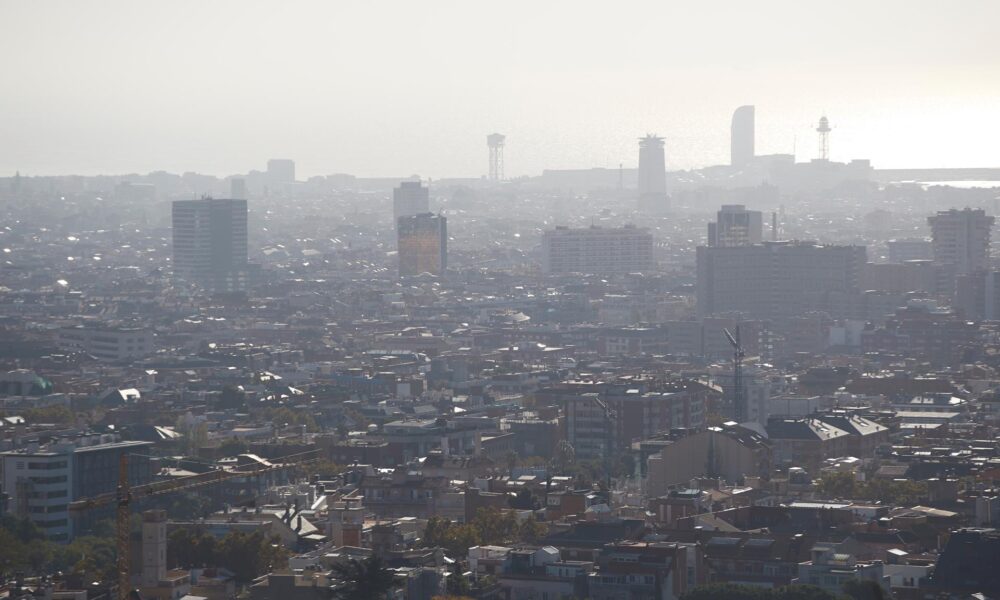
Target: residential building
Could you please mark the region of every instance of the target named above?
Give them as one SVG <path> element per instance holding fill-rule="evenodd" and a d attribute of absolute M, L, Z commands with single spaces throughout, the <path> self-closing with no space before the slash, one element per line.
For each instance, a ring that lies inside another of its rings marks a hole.
<path fill-rule="evenodd" d="M 943 592 L 962 597 L 1000 590 L 1000 570 L 996 567 L 1000 558 L 1000 530 L 993 528 L 963 528 L 956 531 L 951 532 L 943 550 L 937 560 L 935 569 L 924 586 L 927 592 Z"/>
<path fill-rule="evenodd" d="M 402 181 L 398 187 L 393 189 L 393 222 L 398 225 L 400 217 L 422 214 L 430 212 L 429 199 L 429 188 L 418 181 Z"/>
<path fill-rule="evenodd" d="M 767 422 L 766 433 L 774 451 L 774 460 L 776 465 L 784 464 L 803 467 L 811 474 L 818 473 L 820 466 L 825 459 L 845 456 L 849 445 L 849 433 L 815 418 L 772 418 Z"/>
<path fill-rule="evenodd" d="M 676 600 L 690 588 L 696 586 L 704 576 L 702 565 L 704 561 L 701 550 L 697 545 L 659 542 L 626 542 L 609 543 L 602 550 L 597 559 L 599 570 L 589 575 L 589 598 L 596 600 L 618 600 L 625 597 L 634 600 Z"/>
<path fill-rule="evenodd" d="M 590 273 L 597 274 L 622 274 L 648 272 L 653 268 L 653 241 L 651 233 L 646 229 L 627 225 L 621 228 L 604 228 L 595 226 L 580 229 L 561 227 L 544 232 L 542 242 L 542 271 L 547 274 Z"/>
<path fill-rule="evenodd" d="M 736 425 L 727 425 L 722 427 L 713 427 L 679 438 L 664 446 L 660 452 L 649 457 L 647 464 L 648 475 L 647 492 L 650 497 L 665 495 L 671 486 L 686 484 L 695 478 L 704 476 L 721 478 L 728 482 L 736 483 L 747 477 L 769 476 L 773 460 L 771 446 L 767 439 L 755 431 Z"/>
<path fill-rule="evenodd" d="M 267 163 L 267 179 L 268 183 L 275 191 L 285 184 L 294 183 L 296 180 L 295 162 L 290 159 L 270 159 Z"/>
<path fill-rule="evenodd" d="M 819 544 L 812 549 L 812 560 L 799 564 L 798 577 L 793 583 L 817 586 L 834 594 L 842 593 L 845 582 L 861 579 L 872 581 L 883 587 L 887 596 L 890 588 L 889 578 L 884 574 L 884 565 L 880 560 L 868 563 L 860 562 L 851 554 L 838 551 L 834 544 Z"/>
<path fill-rule="evenodd" d="M 860 274 L 866 260 L 866 248 L 858 246 L 839 246 L 800 242 L 766 242 L 759 245 L 731 247 L 698 247 L 697 252 L 697 312 L 701 317 L 728 312 L 741 312 L 756 318 L 782 319 L 812 311 L 825 311 L 835 318 L 848 317 L 856 310 L 861 298 Z"/>
<path fill-rule="evenodd" d="M 933 258 L 935 263 L 952 266 L 958 276 L 987 268 L 990 251 L 991 229 L 995 221 L 995 217 L 986 215 L 985 210 L 966 208 L 962 210 L 953 209 L 941 211 L 927 219 L 932 231 Z"/>
<path fill-rule="evenodd" d="M 247 200 L 202 198 L 198 200 L 174 200 L 172 208 L 173 242 L 173 271 L 176 278 L 184 282 L 194 283 L 213 291 L 237 291 L 246 289 L 248 273 Z"/>

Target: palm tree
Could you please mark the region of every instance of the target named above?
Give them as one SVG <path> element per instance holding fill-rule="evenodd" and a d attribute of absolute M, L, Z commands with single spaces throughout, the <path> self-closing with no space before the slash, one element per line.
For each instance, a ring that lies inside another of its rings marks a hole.
<path fill-rule="evenodd" d="M 393 573 L 378 555 L 373 554 L 363 561 L 352 559 L 345 563 L 334 564 L 332 570 L 338 579 L 344 581 L 346 585 L 334 592 L 335 597 L 345 600 L 383 599 L 388 597 L 388 592 L 396 586 Z"/>

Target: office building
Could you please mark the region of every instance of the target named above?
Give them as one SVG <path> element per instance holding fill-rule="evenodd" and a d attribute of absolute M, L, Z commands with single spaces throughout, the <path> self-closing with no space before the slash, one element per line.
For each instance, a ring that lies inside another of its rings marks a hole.
<path fill-rule="evenodd" d="M 181 200 L 173 202 L 172 216 L 173 226 L 173 264 L 174 276 L 179 280 L 197 284 L 213 291 L 233 291 L 245 289 L 248 263 L 247 222 L 247 200 L 202 198 L 198 200 Z"/>
<path fill-rule="evenodd" d="M 733 115 L 731 125 L 731 166 L 736 167 L 742 167 L 751 162 L 755 154 L 755 107 L 751 105 L 738 107 Z"/>
<path fill-rule="evenodd" d="M 726 247 L 760 244 L 763 238 L 763 224 L 762 213 L 758 211 L 747 210 L 744 205 L 724 205 L 717 213 L 717 221 L 708 225 L 708 245 Z"/>
<path fill-rule="evenodd" d="M 429 213 L 399 217 L 397 224 L 399 274 L 402 278 L 426 273 L 437 276 L 443 276 L 447 268 L 447 225 L 445 216 Z"/>
<path fill-rule="evenodd" d="M 73 440 L 55 442 L 42 446 L 36 444 L 17 450 L 0 453 L 3 469 L 3 489 L 10 497 L 9 511 L 16 517 L 27 518 L 37 525 L 51 541 L 69 541 L 76 531 L 111 515 L 107 511 L 91 510 L 77 519 L 71 519 L 68 505 L 75 501 L 117 490 L 119 459 L 124 454 L 129 454 L 129 479 L 132 486 L 149 482 L 152 477 L 148 455 L 151 442 L 132 441 L 122 442 L 108 434 L 84 436 Z M 113 507 L 106 507 L 113 513 Z"/>
<path fill-rule="evenodd" d="M 851 317 L 861 300 L 861 273 L 866 261 L 866 247 L 823 245 L 807 242 L 766 242 L 758 245 L 731 247 L 698 247 L 697 252 L 697 309 L 700 317 L 730 312 L 743 313 L 748 317 L 780 320 L 811 311 L 823 311 L 836 318 Z"/>
<path fill-rule="evenodd" d="M 939 212 L 935 215 L 927 218 L 932 232 L 932 249 L 934 262 L 941 265 L 948 265 L 953 267 L 956 275 L 963 275 L 987 268 L 990 249 L 991 229 L 995 220 L 993 216 L 987 216 L 982 209 L 966 208 L 962 210 L 953 209 Z"/>
<path fill-rule="evenodd" d="M 282 185 L 296 182 L 295 173 L 295 164 L 293 160 L 287 159 L 270 159 L 267 164 L 267 179 L 269 184 L 276 187 Z"/>
<path fill-rule="evenodd" d="M 658 210 L 666 208 L 667 199 L 666 192 L 666 179 L 664 145 L 664 139 L 651 134 L 639 139 L 638 193 L 640 209 Z"/>
<path fill-rule="evenodd" d="M 403 181 L 398 187 L 393 189 L 393 222 L 398 224 L 400 217 L 416 215 L 430 212 L 429 201 L 429 188 L 422 185 L 420 181 Z"/>
<path fill-rule="evenodd" d="M 647 272 L 653 268 L 653 235 L 646 229 L 627 225 L 621 228 L 609 228 L 595 227 L 576 229 L 561 227 L 544 232 L 542 243 L 543 258 L 542 269 L 545 274 L 585 273 L 602 274 L 617 274 Z"/>

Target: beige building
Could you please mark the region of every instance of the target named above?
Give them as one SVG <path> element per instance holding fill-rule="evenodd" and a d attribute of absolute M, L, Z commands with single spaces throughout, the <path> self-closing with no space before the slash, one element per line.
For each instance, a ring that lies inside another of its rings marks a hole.
<path fill-rule="evenodd" d="M 657 454 L 651 455 L 647 462 L 648 472 L 647 492 L 651 498 L 666 494 L 670 486 L 687 485 L 692 479 L 703 476 L 720 477 L 729 482 L 735 482 L 747 476 L 766 476 L 771 470 L 772 455 L 770 446 L 764 438 L 755 432 L 737 425 L 729 425 L 722 427 L 713 427 L 680 439 L 666 446 Z"/>

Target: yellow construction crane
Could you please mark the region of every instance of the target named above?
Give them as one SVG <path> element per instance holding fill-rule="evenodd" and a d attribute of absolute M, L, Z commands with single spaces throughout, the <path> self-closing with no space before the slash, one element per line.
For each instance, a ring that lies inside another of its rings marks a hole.
<path fill-rule="evenodd" d="M 116 547 L 117 557 L 116 566 L 118 571 L 117 592 L 117 600 L 128 600 L 130 592 L 129 576 L 130 570 L 130 524 L 131 506 L 134 501 L 202 487 L 238 477 L 262 474 L 301 466 L 317 461 L 320 457 L 318 451 L 314 450 L 284 457 L 282 463 L 263 467 L 254 465 L 249 469 L 219 469 L 170 481 L 156 482 L 131 487 L 128 480 L 128 454 L 122 454 L 119 460 L 119 477 L 116 491 L 74 501 L 69 506 L 70 512 L 79 513 L 114 504 L 116 508 Z"/>

